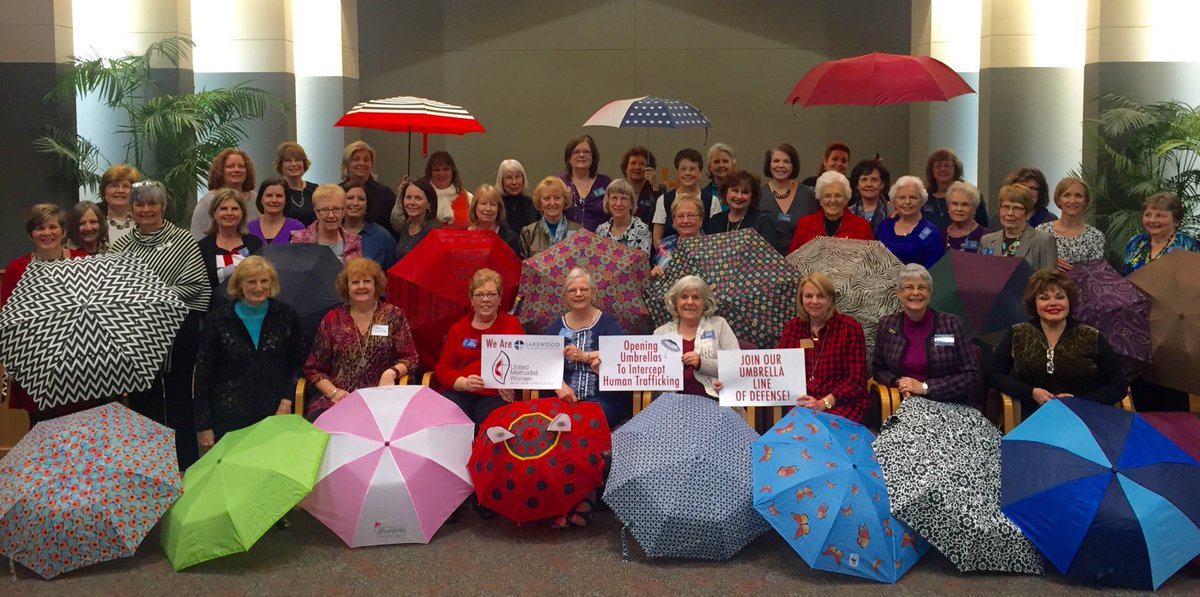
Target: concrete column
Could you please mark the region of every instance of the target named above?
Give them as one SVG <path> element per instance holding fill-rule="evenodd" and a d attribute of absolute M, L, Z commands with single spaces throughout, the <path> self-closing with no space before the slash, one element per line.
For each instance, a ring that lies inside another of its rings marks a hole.
<path fill-rule="evenodd" d="M 351 107 L 359 102 L 358 21 L 356 0 L 322 2 L 294 2 L 292 12 L 296 86 L 296 139 L 305 149 L 313 164 L 305 178 L 315 182 L 336 182 L 340 180 L 339 171 L 342 150 L 346 144 L 363 136 L 360 129 L 333 127 L 334 123 Z"/>
<path fill-rule="evenodd" d="M 19 255 L 30 251 L 30 240 L 23 227 L 24 215 L 30 205 L 42 201 L 56 202 L 65 205 L 72 203 L 76 194 L 74 187 L 55 177 L 59 168 L 46 156 L 35 152 L 32 147 L 33 140 L 44 133 L 43 125 L 52 125 L 70 132 L 75 132 L 74 105 L 69 105 L 60 110 L 52 110 L 42 99 L 55 83 L 61 71 L 60 64 L 73 54 L 71 0 L 0 0 L 0 88 L 4 89 L 3 108 L 0 112 L 0 130 L 5 131 L 4 143 L 0 143 L 0 179 L 15 183 L 20 191 L 0 194 L 0 208 L 7 216 L 0 227 L 0 267 Z"/>
<path fill-rule="evenodd" d="M 296 134 L 295 94 L 296 90 L 293 63 L 291 0 L 206 0 L 193 4 L 191 9 L 192 29 L 197 46 L 194 51 L 195 89 L 231 87 L 240 83 L 266 90 L 290 107 L 287 112 L 268 111 L 261 120 L 251 122 L 246 128 L 247 138 L 240 147 L 251 156 L 256 173 L 256 183 L 274 174 L 273 163 L 276 145 L 285 140 L 294 139 Z"/>
<path fill-rule="evenodd" d="M 980 139 L 978 184 L 989 201 L 991 212 L 995 213 L 994 196 L 1004 176 L 1016 168 L 1028 166 L 1040 168 L 1051 185 L 1080 163 L 1082 146 L 1083 76 L 1086 0 L 1058 0 L 1051 2 L 1032 0 L 982 0 L 979 120 Z"/>
<path fill-rule="evenodd" d="M 913 0 L 912 5 L 912 55 L 933 57 L 945 63 L 958 73 L 975 91 L 979 90 L 981 0 Z M 908 171 L 921 175 L 928 155 L 939 148 L 951 148 L 964 162 L 964 177 L 971 182 L 977 180 L 978 170 L 979 118 L 979 95 L 975 93 L 957 97 L 947 102 L 929 102 L 912 104 L 910 111 L 910 158 Z"/>

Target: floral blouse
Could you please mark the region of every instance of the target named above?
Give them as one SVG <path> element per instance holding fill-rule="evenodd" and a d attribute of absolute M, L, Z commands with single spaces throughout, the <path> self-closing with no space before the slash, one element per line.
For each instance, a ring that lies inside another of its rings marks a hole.
<path fill-rule="evenodd" d="M 651 255 L 652 238 L 649 228 L 645 222 L 635 216 L 627 228 L 619 237 L 612 234 L 611 229 L 612 224 L 611 220 L 600 224 L 595 231 L 598 236 L 609 238 L 619 243 L 644 252 L 648 255 Z"/>
<path fill-rule="evenodd" d="M 1060 236 L 1053 228 L 1054 221 L 1041 223 L 1037 228 L 1046 232 L 1056 240 L 1058 256 L 1069 263 L 1075 263 L 1103 259 L 1105 251 L 1105 239 L 1103 233 L 1094 227 L 1087 225 L 1082 233 L 1075 237 Z"/>
<path fill-rule="evenodd" d="M 418 357 L 413 338 L 405 317 L 400 308 L 387 303 L 380 303 L 366 335 L 360 334 L 350 314 L 349 305 L 343 304 L 329 311 L 320 323 L 314 343 L 303 368 L 303 374 L 311 385 L 327 378 L 338 388 L 351 392 L 361 388 L 376 387 L 383 373 L 396 364 L 403 363 L 410 373 L 415 371 Z M 307 413 L 319 412 L 332 406 L 332 402 L 324 396 L 319 396 L 308 404 Z"/>
<path fill-rule="evenodd" d="M 1147 233 L 1141 233 L 1131 238 L 1126 247 L 1125 256 L 1120 267 L 1120 273 L 1125 276 L 1164 254 L 1177 250 L 1200 252 L 1200 242 L 1185 233 L 1177 231 L 1171 243 L 1156 255 L 1151 255 L 1151 239 Z"/>

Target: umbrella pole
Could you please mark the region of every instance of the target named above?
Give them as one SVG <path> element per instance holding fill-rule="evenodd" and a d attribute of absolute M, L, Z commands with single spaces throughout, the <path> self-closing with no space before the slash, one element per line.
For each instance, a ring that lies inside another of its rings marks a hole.
<path fill-rule="evenodd" d="M 409 176 L 411 179 L 411 172 L 412 136 L 412 132 L 411 127 L 408 133 L 408 142 L 407 161 L 406 176 Z"/>
<path fill-rule="evenodd" d="M 880 157 L 878 141 L 879 137 L 879 120 L 878 111 L 879 107 L 874 105 L 875 116 L 875 120 L 874 124 L 875 130 L 875 141 L 876 151 L 875 160 L 879 162 Z"/>

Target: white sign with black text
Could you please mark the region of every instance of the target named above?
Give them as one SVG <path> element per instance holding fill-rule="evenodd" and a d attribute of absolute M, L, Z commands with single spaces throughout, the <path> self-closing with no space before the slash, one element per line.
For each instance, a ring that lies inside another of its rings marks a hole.
<path fill-rule="evenodd" d="M 722 406 L 788 406 L 795 405 L 799 396 L 806 393 L 806 375 L 803 349 L 774 349 L 770 350 L 731 350 L 718 352 L 718 377 L 723 385 L 719 393 L 719 401 Z"/>
<path fill-rule="evenodd" d="M 486 335 L 482 335 L 481 374 L 486 388 L 531 389 L 559 389 L 563 383 L 564 361 L 564 338 L 560 336 L 536 335 Z"/>
<path fill-rule="evenodd" d="M 643 336 L 603 336 L 599 338 L 600 359 L 599 376 L 599 390 L 604 391 L 629 391 L 640 390 L 663 391 L 678 391 L 683 389 L 682 341 L 680 335 L 647 335 Z"/>

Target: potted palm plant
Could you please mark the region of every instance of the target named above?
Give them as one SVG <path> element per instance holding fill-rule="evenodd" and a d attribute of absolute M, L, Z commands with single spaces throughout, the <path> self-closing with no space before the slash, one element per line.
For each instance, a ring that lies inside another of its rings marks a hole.
<path fill-rule="evenodd" d="M 111 59 L 71 57 L 64 65 L 64 73 L 44 99 L 54 106 L 68 106 L 79 96 L 95 93 L 108 108 L 122 112 L 124 122 L 113 133 L 126 139 L 124 162 L 136 166 L 146 177 L 163 182 L 172 197 L 194 200 L 200 187 L 206 181 L 209 163 L 222 148 L 238 146 L 246 137 L 246 124 L 263 117 L 269 109 L 287 110 L 286 106 L 267 91 L 241 84 L 226 88 L 209 89 L 175 95 L 160 93 L 152 75 L 152 60 L 164 59 L 177 67 L 194 45 L 190 38 L 170 37 L 151 44 L 144 53 Z M 46 133 L 33 142 L 37 151 L 51 155 L 60 163 L 62 177 L 78 185 L 98 191 L 99 176 L 108 165 L 94 143 L 70 131 L 48 126 Z M 177 200 L 170 202 L 167 218 L 178 224 L 185 224 L 190 203 Z"/>

